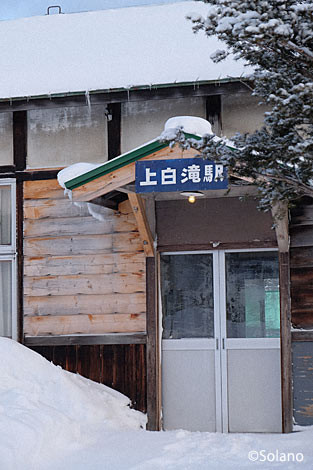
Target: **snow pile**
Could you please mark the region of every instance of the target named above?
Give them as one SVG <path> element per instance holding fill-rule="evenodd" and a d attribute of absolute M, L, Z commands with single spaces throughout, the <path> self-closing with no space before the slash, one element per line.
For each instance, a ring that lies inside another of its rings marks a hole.
<path fill-rule="evenodd" d="M 0 98 L 23 97 L 73 92 L 86 93 L 87 103 L 89 98 L 89 92 L 94 90 L 127 89 L 132 87 L 184 82 L 196 83 L 201 80 L 210 81 L 239 77 L 251 73 L 252 69 L 245 67 L 243 61 L 236 61 L 230 56 L 224 63 L 213 63 L 209 57 L 215 50 L 221 48 L 223 44 L 215 38 L 207 38 L 204 33 L 195 35 L 192 30 L 192 23 L 185 18 L 192 10 L 205 17 L 210 7 L 202 2 L 187 1 L 172 4 L 126 8 L 83 13 L 41 16 L 10 21 L 1 21 L 0 36 L 1 49 L 0 60 Z"/>
<path fill-rule="evenodd" d="M 102 165 L 103 163 L 98 164 L 92 163 L 83 162 L 79 162 L 71 165 L 69 167 L 65 168 L 59 172 L 57 176 L 58 182 L 61 187 L 65 189 L 65 183 L 68 181 L 88 172 Z"/>
<path fill-rule="evenodd" d="M 47 462 L 55 456 L 63 455 L 67 452 L 74 452 L 78 442 L 80 447 L 92 444 L 95 435 L 100 431 L 135 430 L 145 426 L 145 415 L 129 408 L 130 401 L 127 397 L 109 388 L 63 370 L 55 366 L 36 353 L 10 339 L 0 338 L 0 451 L 1 461 L 0 468 L 4 470 L 36 470 L 40 462 Z"/>
<path fill-rule="evenodd" d="M 182 128 L 184 132 L 196 135 L 201 136 L 208 134 L 211 135 L 213 134 L 211 125 L 208 121 L 204 119 L 199 117 L 189 116 L 176 116 L 178 117 L 173 117 L 167 120 L 164 127 L 164 132 L 170 132 L 170 130 L 180 127 Z"/>

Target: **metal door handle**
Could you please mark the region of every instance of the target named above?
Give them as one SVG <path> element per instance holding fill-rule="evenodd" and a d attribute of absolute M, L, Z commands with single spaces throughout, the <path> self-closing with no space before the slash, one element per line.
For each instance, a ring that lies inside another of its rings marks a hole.
<path fill-rule="evenodd" d="M 218 351 L 219 347 L 219 342 L 217 337 L 216 339 L 216 348 Z"/>
<path fill-rule="evenodd" d="M 225 338 L 223 338 L 222 341 L 222 348 L 225 349 Z"/>

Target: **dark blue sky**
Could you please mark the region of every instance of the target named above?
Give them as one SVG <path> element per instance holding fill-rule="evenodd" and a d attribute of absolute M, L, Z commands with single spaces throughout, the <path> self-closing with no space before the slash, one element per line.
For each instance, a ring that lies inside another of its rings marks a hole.
<path fill-rule="evenodd" d="M 118 8 L 130 6 L 153 4 L 175 3 L 182 0 L 25 0 L 0 0 L 0 20 L 4 20 L 39 15 L 45 15 L 47 11 L 47 7 L 51 5 L 60 5 L 64 13 L 79 12 L 83 11 L 98 10 L 113 8 Z"/>

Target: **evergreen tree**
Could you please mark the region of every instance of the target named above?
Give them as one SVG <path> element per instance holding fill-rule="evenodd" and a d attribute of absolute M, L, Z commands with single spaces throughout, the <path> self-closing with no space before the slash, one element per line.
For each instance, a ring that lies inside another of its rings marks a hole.
<path fill-rule="evenodd" d="M 256 184 L 262 193 L 261 207 L 268 208 L 276 201 L 292 201 L 304 195 L 313 196 L 313 25 L 313 0 L 206 0 L 211 5 L 207 18 L 196 16 L 190 17 L 195 33 L 203 29 L 208 36 L 216 36 L 224 42 L 226 49 L 217 51 L 210 57 L 216 62 L 224 60 L 230 53 L 237 59 L 244 59 L 246 63 L 255 66 L 255 72 L 253 76 L 254 94 L 270 106 L 271 111 L 265 114 L 264 127 L 249 135 L 237 135 L 232 139 L 235 149 L 230 149 L 225 143 L 218 144 L 209 136 L 204 136 L 200 141 L 186 140 L 181 130 L 177 130 L 175 141 L 183 147 L 192 147 L 200 150 L 204 158 L 216 159 L 228 166 L 230 172 Z"/>

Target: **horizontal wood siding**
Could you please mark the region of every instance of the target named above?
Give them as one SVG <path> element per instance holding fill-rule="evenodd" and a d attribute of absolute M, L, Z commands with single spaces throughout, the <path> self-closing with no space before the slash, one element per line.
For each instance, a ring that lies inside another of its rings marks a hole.
<path fill-rule="evenodd" d="M 121 203 L 119 212 L 101 208 L 106 220 L 98 220 L 90 215 L 86 204 L 74 205 L 63 193 L 56 180 L 26 181 L 24 185 L 24 334 L 29 336 L 46 335 L 94 334 L 117 333 L 133 333 L 145 331 L 145 259 L 142 245 L 132 210 L 128 201 Z"/>
<path fill-rule="evenodd" d="M 44 346 L 30 347 L 35 351 L 54 363 L 71 372 L 77 373 L 97 382 L 104 384 L 126 395 L 131 399 L 133 408 L 146 412 L 146 370 L 145 345 L 141 344 L 131 345 L 87 345 L 81 346 L 77 345 L 63 346 Z"/>
<path fill-rule="evenodd" d="M 307 197 L 291 211 L 290 236 L 290 242 L 291 246 L 290 253 L 291 281 L 291 299 L 292 321 L 293 325 L 298 328 L 313 329 L 313 201 Z"/>
<path fill-rule="evenodd" d="M 313 334 L 311 330 L 313 329 L 313 200 L 305 197 L 296 207 L 291 210 L 290 233 L 291 299 L 292 324 L 299 331 L 292 331 L 293 373 L 293 390 L 294 418 L 296 423 L 300 425 L 313 425 Z"/>
<path fill-rule="evenodd" d="M 294 413 L 295 422 L 300 425 L 313 425 L 313 342 L 303 341 L 298 341 L 293 343 L 293 384 L 294 382 L 293 391 Z"/>

